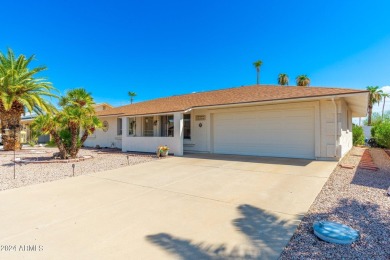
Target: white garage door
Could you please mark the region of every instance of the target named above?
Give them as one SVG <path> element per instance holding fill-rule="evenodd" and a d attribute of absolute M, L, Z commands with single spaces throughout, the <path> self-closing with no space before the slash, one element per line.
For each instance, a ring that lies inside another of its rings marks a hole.
<path fill-rule="evenodd" d="M 213 137 L 214 153 L 266 156 L 300 158 L 308 158 L 313 159 L 315 156 L 315 141 L 314 108 L 306 108 L 304 109 L 268 110 L 230 113 L 218 113 L 214 114 L 213 125 Z"/>

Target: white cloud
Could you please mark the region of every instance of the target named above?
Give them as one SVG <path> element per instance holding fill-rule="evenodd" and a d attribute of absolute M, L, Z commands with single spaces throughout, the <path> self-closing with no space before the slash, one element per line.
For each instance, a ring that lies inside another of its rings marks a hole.
<path fill-rule="evenodd" d="M 383 86 L 381 89 L 383 92 L 388 93 L 390 94 L 390 86 Z"/>

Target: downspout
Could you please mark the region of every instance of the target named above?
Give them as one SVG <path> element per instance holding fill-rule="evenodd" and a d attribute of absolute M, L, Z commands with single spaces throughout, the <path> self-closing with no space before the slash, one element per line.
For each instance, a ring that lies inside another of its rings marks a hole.
<path fill-rule="evenodd" d="M 334 106 L 335 111 L 334 126 L 335 143 L 334 154 L 335 159 L 337 156 L 337 128 L 337 104 L 335 102 L 334 97 L 332 97 L 332 102 Z"/>

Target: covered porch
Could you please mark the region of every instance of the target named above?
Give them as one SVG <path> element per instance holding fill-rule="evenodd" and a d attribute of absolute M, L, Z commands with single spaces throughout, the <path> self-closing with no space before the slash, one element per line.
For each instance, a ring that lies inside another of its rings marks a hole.
<path fill-rule="evenodd" d="M 148 152 L 156 152 L 157 147 L 165 145 L 170 148 L 169 152 L 179 156 L 183 156 L 183 143 L 184 131 L 183 112 L 175 112 L 173 113 L 166 113 L 149 115 L 124 116 L 120 118 L 122 126 L 121 125 L 122 133 L 122 151 L 127 152 L 127 151 Z"/>

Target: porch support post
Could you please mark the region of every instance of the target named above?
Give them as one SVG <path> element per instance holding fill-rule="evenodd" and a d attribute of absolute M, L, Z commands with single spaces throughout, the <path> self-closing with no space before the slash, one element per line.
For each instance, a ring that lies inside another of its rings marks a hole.
<path fill-rule="evenodd" d="M 174 136 L 176 145 L 175 154 L 177 156 L 182 156 L 183 154 L 183 150 L 184 136 L 183 138 L 184 133 L 183 129 L 184 125 L 183 117 L 183 113 L 177 112 L 175 113 L 174 114 Z"/>
<path fill-rule="evenodd" d="M 125 142 L 129 132 L 128 123 L 128 117 L 121 117 L 122 119 L 122 133 L 121 146 L 122 152 L 126 152 L 125 146 L 124 143 Z"/>

